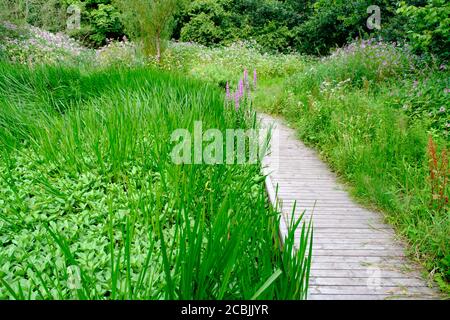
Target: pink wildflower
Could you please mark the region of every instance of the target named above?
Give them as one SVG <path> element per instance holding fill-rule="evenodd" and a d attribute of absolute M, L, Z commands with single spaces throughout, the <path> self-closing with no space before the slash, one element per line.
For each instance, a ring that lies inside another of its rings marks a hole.
<path fill-rule="evenodd" d="M 244 93 L 244 86 L 242 78 L 239 82 L 239 88 L 238 86 L 239 96 L 242 97 Z"/>

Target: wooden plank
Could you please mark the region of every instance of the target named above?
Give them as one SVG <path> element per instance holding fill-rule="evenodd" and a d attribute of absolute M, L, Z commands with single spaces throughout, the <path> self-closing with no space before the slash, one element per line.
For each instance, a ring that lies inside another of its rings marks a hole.
<path fill-rule="evenodd" d="M 402 272 L 409 272 L 406 265 L 404 265 L 405 261 L 401 261 L 402 264 L 400 264 L 396 267 L 392 267 L 390 263 L 358 262 L 317 262 L 312 264 L 312 271 L 317 270 L 332 270 L 337 271 L 341 270 L 362 271 L 366 272 L 372 267 L 378 267 L 382 270 L 382 274 L 388 271 L 392 271 L 401 273 Z"/>
<path fill-rule="evenodd" d="M 362 278 L 367 279 L 367 277 L 382 278 L 400 278 L 417 279 L 422 281 L 422 278 L 420 274 L 416 272 L 407 271 L 399 272 L 401 271 L 385 270 L 380 270 L 379 274 L 374 275 L 373 270 L 369 268 L 361 269 L 342 269 L 338 268 L 334 269 L 319 269 L 313 268 L 311 271 L 311 277 L 334 278 L 332 277 L 341 278 Z"/>
<path fill-rule="evenodd" d="M 313 255 L 312 259 L 313 263 L 324 262 L 352 262 L 372 264 L 381 264 L 379 263 L 391 264 L 394 266 L 398 266 L 399 263 L 406 262 L 403 256 L 399 257 L 372 256 L 323 256 Z"/>
<path fill-rule="evenodd" d="M 320 249 L 314 249 L 314 256 L 341 256 L 349 257 L 347 256 L 360 257 L 393 257 L 404 256 L 404 253 L 400 251 L 395 249 L 385 250 L 361 249 L 336 250 L 334 249 L 330 250 Z"/>
<path fill-rule="evenodd" d="M 382 244 L 376 244 L 368 243 L 364 244 L 360 243 L 354 243 L 350 244 L 346 243 L 345 244 L 339 243 L 330 243 L 326 244 L 320 243 L 315 242 L 312 247 L 316 250 L 355 250 L 355 249 L 360 250 L 362 249 L 367 250 L 381 250 L 386 251 L 392 248 L 392 246 L 384 243 Z"/>
<path fill-rule="evenodd" d="M 396 278 L 378 277 L 374 277 L 368 274 L 364 278 L 360 277 L 355 278 L 351 277 L 311 277 L 310 281 L 310 285 L 319 287 L 324 286 L 359 286 L 363 287 L 366 286 L 373 287 L 371 286 L 392 287 L 408 287 L 412 286 L 417 287 L 423 287 L 427 288 L 426 284 L 423 281 L 423 279 L 411 278 Z"/>
<path fill-rule="evenodd" d="M 386 243 L 385 239 L 350 239 L 346 238 L 336 239 L 329 239 L 324 237 L 320 238 L 318 238 L 314 237 L 313 244 L 315 245 L 342 244 L 348 245 L 352 244 L 364 246 L 371 245 L 385 245 Z"/>
<path fill-rule="evenodd" d="M 338 286 L 320 285 L 320 287 L 312 286 L 310 288 L 310 294 L 333 294 L 337 295 L 348 294 L 356 294 L 354 295 L 373 293 L 371 294 L 393 295 L 406 297 L 411 296 L 420 296 L 424 294 L 427 296 L 434 296 L 438 299 L 438 295 L 434 291 L 427 287 L 419 286 L 421 287 L 409 286 L 402 287 L 396 286 L 383 286 L 379 287 L 373 286 L 374 287 L 362 286 Z"/>
<path fill-rule="evenodd" d="M 340 222 L 329 221 L 319 220 L 313 219 L 315 229 L 323 228 L 348 229 L 367 229 L 368 224 L 371 228 L 380 229 L 391 229 L 391 227 L 381 223 L 365 223 L 362 221 L 348 221 L 348 223 Z"/>
<path fill-rule="evenodd" d="M 365 240 L 376 239 L 394 240 L 395 238 L 391 235 L 385 235 L 376 233 L 366 234 L 358 234 L 336 233 L 330 233 L 326 230 L 322 232 L 323 229 L 317 229 L 319 230 L 314 230 L 314 239 L 331 239 L 352 239 L 352 240 L 356 239 L 361 240 L 361 239 Z M 296 237 L 297 239 L 297 234 Z"/>
<path fill-rule="evenodd" d="M 323 233 L 330 234 L 347 234 L 350 232 L 352 232 L 354 236 L 358 235 L 359 233 L 359 236 L 372 235 L 380 235 L 385 234 L 387 235 L 392 234 L 388 231 L 392 229 L 376 229 L 368 225 L 363 228 L 342 229 L 338 229 L 330 227 L 324 228 L 318 228 L 318 232 L 319 234 Z"/>

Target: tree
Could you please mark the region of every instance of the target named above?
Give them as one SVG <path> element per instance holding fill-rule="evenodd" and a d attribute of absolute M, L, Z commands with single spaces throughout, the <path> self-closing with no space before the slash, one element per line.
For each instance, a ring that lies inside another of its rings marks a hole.
<path fill-rule="evenodd" d="M 143 48 L 146 54 L 154 55 L 159 64 L 161 58 L 161 54 L 165 47 L 167 41 L 171 34 L 174 20 L 174 16 L 178 8 L 178 0 L 116 0 L 117 5 L 122 12 L 122 21 L 126 28 L 129 35 L 142 42 Z"/>
<path fill-rule="evenodd" d="M 415 51 L 419 53 L 424 53 L 429 52 L 435 54 L 444 60 L 450 59 L 450 54 L 448 49 L 450 45 L 450 3 L 445 0 L 428 0 L 426 4 L 421 6 L 413 5 L 409 5 L 405 1 L 401 1 L 398 10 L 398 14 L 407 18 L 407 24 L 408 28 L 407 35 Z"/>

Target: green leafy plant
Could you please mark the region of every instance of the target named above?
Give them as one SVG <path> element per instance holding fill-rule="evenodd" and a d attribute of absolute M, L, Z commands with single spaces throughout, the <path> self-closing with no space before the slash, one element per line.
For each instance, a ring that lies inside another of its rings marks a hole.
<path fill-rule="evenodd" d="M 0 71 L 0 178 L 0 299 L 302 299 L 306 297 L 311 257 L 311 225 L 301 220 L 293 222 L 295 229 L 305 223 L 300 243 L 292 230 L 283 247 L 278 235 L 280 214 L 268 205 L 260 165 L 176 165 L 171 160 L 171 134 L 175 129 L 184 128 L 192 133 L 194 120 L 201 120 L 205 127 L 216 128 L 224 133 L 229 128 L 253 129 L 256 124 L 251 109 L 241 112 L 225 107 L 223 91 L 210 84 L 149 68 L 107 68 L 99 70 L 70 68 L 61 66 L 38 66 L 32 69 L 23 66 L 1 63 Z M 294 239 L 302 250 L 295 252 L 293 248 Z"/>
<path fill-rule="evenodd" d="M 450 56 L 448 49 L 450 42 L 450 4 L 444 0 L 429 0 L 426 5 L 421 7 L 413 5 L 408 5 L 405 1 L 401 1 L 399 5 L 398 13 L 408 18 L 408 25 L 410 28 L 407 34 L 411 43 L 416 51 L 420 53 L 429 52 L 437 55 L 444 59 L 448 60 Z"/>

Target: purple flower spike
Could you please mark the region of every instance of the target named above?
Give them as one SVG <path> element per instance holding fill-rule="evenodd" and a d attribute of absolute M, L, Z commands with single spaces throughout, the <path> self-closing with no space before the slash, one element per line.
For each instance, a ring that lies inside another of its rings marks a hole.
<path fill-rule="evenodd" d="M 239 96 L 242 97 L 244 93 L 244 86 L 242 78 L 239 82 L 239 86 L 238 90 L 239 92 Z"/>
<path fill-rule="evenodd" d="M 255 90 L 257 86 L 257 73 L 256 69 L 254 69 L 253 76 L 253 84 Z"/>
<path fill-rule="evenodd" d="M 249 83 L 248 78 L 248 70 L 246 69 L 244 69 L 244 82 L 247 87 L 248 85 L 248 81 Z"/>
<path fill-rule="evenodd" d="M 235 94 L 235 106 L 236 112 L 239 108 L 239 104 L 240 100 L 239 91 L 236 91 Z"/>

